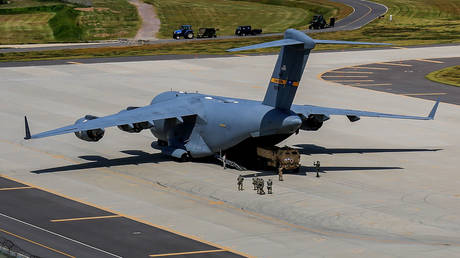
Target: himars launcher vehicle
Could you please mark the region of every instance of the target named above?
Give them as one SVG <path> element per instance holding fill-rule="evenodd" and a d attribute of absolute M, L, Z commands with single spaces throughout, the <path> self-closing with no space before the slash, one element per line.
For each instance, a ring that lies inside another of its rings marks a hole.
<path fill-rule="evenodd" d="M 152 100 L 151 104 L 143 107 L 131 107 L 116 114 L 102 117 L 97 117 L 88 115 L 78 120 L 74 124 L 34 135 L 30 134 L 27 118 L 25 120 L 26 139 L 33 139 L 69 133 L 73 133 L 82 140 L 96 142 L 104 136 L 105 128 L 115 126 L 124 131 L 134 134 L 148 128 L 157 139 L 163 153 L 179 159 L 196 158 L 210 156 L 250 143 L 254 146 L 261 145 L 273 145 L 282 141 L 300 130 L 313 131 L 320 129 L 324 122 L 334 115 L 345 115 L 352 123 L 363 117 L 377 117 L 403 119 L 430 120 L 434 118 L 439 102 L 438 100 L 427 117 L 399 115 L 353 110 L 307 105 L 293 105 L 292 103 L 311 50 L 318 44 L 380 44 L 374 43 L 321 40 L 313 39 L 301 32 L 293 29 L 288 29 L 284 35 L 284 39 L 230 50 L 236 51 L 268 47 L 282 46 L 263 101 L 232 98 L 195 93 L 189 93 L 170 91 L 159 94 Z"/>

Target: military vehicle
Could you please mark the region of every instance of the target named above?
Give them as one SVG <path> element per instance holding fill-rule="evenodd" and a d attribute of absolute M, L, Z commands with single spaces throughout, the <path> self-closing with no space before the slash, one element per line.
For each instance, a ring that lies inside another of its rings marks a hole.
<path fill-rule="evenodd" d="M 218 30 L 219 29 L 211 28 L 201 28 L 198 30 L 197 37 L 198 38 L 215 38 L 217 37 L 216 33 Z"/>
<path fill-rule="evenodd" d="M 179 29 L 174 31 L 173 34 L 173 38 L 175 39 L 179 39 L 182 37 L 186 39 L 193 39 L 194 37 L 194 32 L 191 25 L 182 25 Z"/>
<path fill-rule="evenodd" d="M 250 26 L 238 26 L 236 30 L 235 31 L 235 35 L 239 36 L 254 35 L 260 34 L 262 33 L 262 29 L 252 29 L 252 27 Z"/>
<path fill-rule="evenodd" d="M 25 140 L 35 139 L 65 134 L 74 133 L 79 139 L 90 142 L 96 142 L 102 139 L 105 133 L 105 128 L 116 126 L 123 131 L 130 133 L 137 133 L 148 129 L 158 140 L 163 154 L 182 160 L 212 156 L 245 145 L 256 147 L 275 145 L 302 130 L 309 131 L 317 131 L 334 115 L 346 116 L 350 122 L 357 122 L 362 117 L 372 117 L 419 120 L 433 120 L 439 103 L 438 99 L 428 116 L 410 116 L 300 104 L 292 104 L 311 51 L 317 44 L 350 44 L 383 45 L 381 43 L 357 42 L 313 39 L 302 32 L 289 28 L 284 35 L 284 39 L 228 50 L 238 51 L 270 47 L 282 47 L 269 81 L 263 101 L 178 91 L 166 91 L 154 97 L 150 104 L 142 107 L 131 107 L 111 115 L 100 117 L 88 115 L 67 126 L 32 135 L 25 116 Z M 171 78 L 171 86 L 176 86 L 177 81 Z"/>
<path fill-rule="evenodd" d="M 324 19 L 323 15 L 314 15 L 310 24 L 309 29 L 321 29 L 334 27 L 335 23 L 335 18 L 330 18 L 330 22 L 331 23 L 327 24 L 325 19 Z"/>
<path fill-rule="evenodd" d="M 278 172 L 280 168 L 285 171 L 287 170 L 295 172 L 298 172 L 300 167 L 300 154 L 298 150 L 287 146 L 281 148 L 276 146 L 264 147 L 259 146 L 257 149 L 257 154 L 260 162 L 263 167 L 270 167 L 274 168 Z"/>

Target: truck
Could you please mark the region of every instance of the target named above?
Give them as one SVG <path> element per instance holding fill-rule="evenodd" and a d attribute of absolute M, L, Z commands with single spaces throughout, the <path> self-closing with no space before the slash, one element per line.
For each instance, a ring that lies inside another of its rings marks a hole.
<path fill-rule="evenodd" d="M 215 38 L 217 37 L 216 33 L 218 30 L 219 29 L 211 28 L 200 28 L 198 31 L 197 38 Z"/>
<path fill-rule="evenodd" d="M 330 18 L 330 21 L 328 25 L 326 21 L 323 16 L 324 15 L 314 15 L 310 24 L 309 29 L 321 29 L 334 27 L 335 23 L 335 18 Z"/>
<path fill-rule="evenodd" d="M 239 36 L 254 35 L 260 34 L 262 33 L 262 29 L 252 29 L 252 27 L 250 26 L 238 26 L 235 31 L 235 35 Z"/>
<path fill-rule="evenodd" d="M 260 145 L 257 149 L 257 156 L 258 160 L 263 167 L 267 167 L 274 168 L 278 173 L 280 181 L 283 181 L 283 172 L 286 171 L 299 172 L 300 168 L 300 154 L 298 150 L 287 146 L 281 148 L 276 146 L 266 146 L 262 147 Z"/>
<path fill-rule="evenodd" d="M 194 37 L 194 32 L 191 25 L 181 25 L 179 29 L 174 31 L 173 34 L 173 38 L 178 40 L 179 39 L 182 37 L 185 39 L 193 39 Z"/>

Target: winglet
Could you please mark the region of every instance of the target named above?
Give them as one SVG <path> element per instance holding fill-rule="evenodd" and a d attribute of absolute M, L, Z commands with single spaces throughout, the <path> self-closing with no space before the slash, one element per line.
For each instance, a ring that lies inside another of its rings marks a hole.
<path fill-rule="evenodd" d="M 428 119 L 433 120 L 435 116 L 440 100 L 441 99 L 438 99 L 432 109 L 428 116 Z"/>
<path fill-rule="evenodd" d="M 26 115 L 24 118 L 25 120 L 25 135 L 24 139 L 27 140 L 31 139 L 31 135 L 30 130 L 27 119 Z"/>

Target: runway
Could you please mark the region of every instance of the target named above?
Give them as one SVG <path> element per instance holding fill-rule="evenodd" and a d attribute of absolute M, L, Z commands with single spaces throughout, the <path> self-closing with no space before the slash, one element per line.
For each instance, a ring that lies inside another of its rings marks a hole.
<path fill-rule="evenodd" d="M 335 2 L 343 3 L 352 7 L 354 11 L 348 16 L 336 22 L 336 27 L 319 30 L 305 30 L 306 33 L 310 33 L 325 32 L 343 30 L 353 30 L 361 27 L 376 19 L 387 12 L 387 6 L 369 1 L 357 0 L 335 0 Z M 95 42 L 88 44 L 79 44 L 75 43 L 69 44 L 46 44 L 42 46 L 38 45 L 34 46 L 33 45 L 27 46 L 18 46 L 3 48 L 0 44 L 0 53 L 38 51 L 50 50 L 71 49 L 93 48 L 104 47 L 113 47 L 128 46 L 134 44 L 139 44 L 136 42 L 131 42 L 127 41 L 112 41 L 99 43 Z M 160 40 L 143 40 L 141 44 L 161 44 L 165 43 L 178 42 L 177 40 L 171 39 L 164 39 Z M 283 35 L 283 33 L 268 33 L 250 37 L 265 37 Z M 219 36 L 215 39 L 223 39 L 240 38 L 237 36 Z M 216 40 L 214 39 L 199 39 L 195 38 L 187 41 L 205 40 Z"/>
<path fill-rule="evenodd" d="M 0 200 L 2 204 L 0 208 L 0 236 L 6 238 L 28 254 L 40 257 L 159 257 L 178 255 L 200 255 L 200 257 L 242 257 L 224 249 L 179 235 L 164 229 L 142 223 L 112 212 L 94 207 L 50 193 L 40 189 L 1 177 L 0 182 Z"/>
<path fill-rule="evenodd" d="M 83 64 L 52 65 L 0 68 L 1 85 L 0 106 L 1 131 L 0 140 L 0 173 L 4 176 L 29 184 L 35 188 L 0 191 L 0 199 L 3 194 L 15 194 L 19 199 L 30 202 L 38 198 L 37 204 L 59 200 L 50 193 L 37 194 L 39 188 L 89 204 L 94 208 L 77 209 L 76 214 L 69 214 L 64 207 L 74 210 L 74 204 L 58 201 L 54 208 L 63 212 L 50 214 L 45 208 L 6 214 L 41 226 L 65 227 L 71 221 L 54 224 L 49 220 L 118 214 L 133 221 L 165 228 L 184 236 L 194 236 L 206 243 L 228 249 L 237 254 L 261 257 L 304 257 L 308 256 L 373 257 L 454 257 L 460 250 L 460 202 L 458 160 L 460 153 L 459 106 L 441 102 L 435 121 L 410 121 L 368 118 L 352 123 L 342 117 L 331 117 L 318 132 L 300 132 L 282 143 L 300 148 L 302 168 L 300 174 L 286 174 L 284 182 L 275 181 L 277 177 L 265 171 L 246 171 L 224 170 L 216 163 L 198 162 L 176 163 L 149 146 L 155 139 L 147 132 L 128 134 L 115 128 L 107 129 L 105 138 L 96 144 L 80 141 L 72 134 L 24 142 L 24 115 L 27 114 L 33 134 L 68 124 L 87 114 L 104 115 L 115 113 L 129 106 L 145 106 L 158 93 L 172 89 L 251 99 L 262 99 L 277 56 L 256 56 Z M 355 87 L 347 87 L 321 79 L 320 74 L 345 67 L 387 62 L 395 63 L 418 59 L 433 60 L 456 57 L 460 46 L 312 53 L 297 92 L 295 103 L 365 110 L 410 115 L 427 115 L 434 101 Z M 273 195 L 260 196 L 252 192 L 250 183 L 245 179 L 245 191 L 237 192 L 236 179 L 240 173 L 249 177 L 255 173 L 274 180 Z M 84 243 L 118 255 L 121 250 L 90 237 Z M 96 230 L 87 226 L 57 232 L 79 240 L 86 230 Z M 325 171 L 319 179 L 312 175 L 312 163 L 319 159 Z M 139 250 L 143 254 L 153 254 L 151 247 L 141 244 Z M 107 218 L 90 223 L 109 223 L 123 218 Z M 2 187 L 21 187 L 3 179 Z M 67 253 L 64 243 L 51 248 Z M 10 229 L 19 235 L 26 234 L 18 226 Z M 147 239 L 155 239 L 162 236 L 154 231 Z M 1 220 L 0 228 L 5 228 L 6 221 Z M 46 228 L 54 232 L 59 228 Z M 107 231 L 102 226 L 101 234 Z"/>
<path fill-rule="evenodd" d="M 428 73 L 448 67 L 460 64 L 460 57 L 454 57 L 452 58 L 406 60 L 402 61 L 385 63 L 385 62 L 346 67 L 329 71 L 321 75 L 321 78 L 328 81 L 350 86 L 375 90 L 433 100 L 439 99 L 443 102 L 460 105 L 460 88 L 431 81 L 425 78 Z"/>

